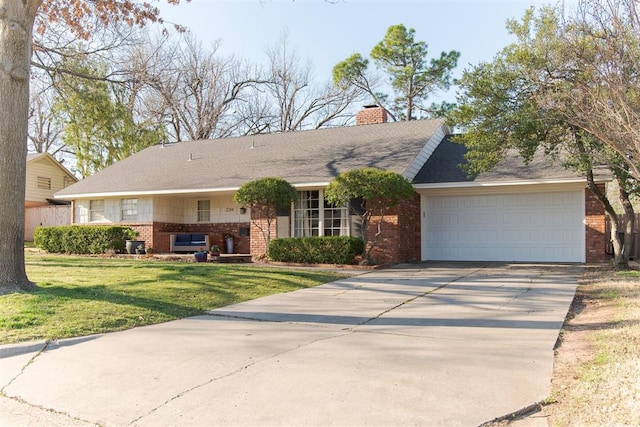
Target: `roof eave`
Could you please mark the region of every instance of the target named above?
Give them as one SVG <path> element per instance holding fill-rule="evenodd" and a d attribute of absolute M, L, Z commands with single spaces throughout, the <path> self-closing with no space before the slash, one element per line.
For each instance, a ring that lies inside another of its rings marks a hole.
<path fill-rule="evenodd" d="M 492 181 L 476 182 L 478 181 L 460 182 L 432 183 L 422 184 L 413 184 L 414 189 L 418 190 L 423 189 L 469 188 L 496 187 L 509 187 L 530 185 L 553 184 L 571 184 L 586 183 L 586 179 L 582 178 L 569 178 L 567 179 L 541 179 L 525 180 L 503 181 Z M 594 179 L 596 184 L 604 183 L 612 181 L 611 177 L 602 176 Z"/>
<path fill-rule="evenodd" d="M 175 196 L 214 193 L 223 193 L 236 192 L 240 187 L 221 187 L 219 188 L 189 189 L 157 190 L 133 191 L 111 192 L 82 193 L 70 194 L 55 194 L 53 198 L 63 200 L 86 199 L 90 198 L 127 197 L 154 196 L 168 196 L 173 195 Z M 325 187 L 330 183 L 326 182 L 311 182 L 307 183 L 301 183 L 291 184 L 296 188 L 312 188 Z"/>

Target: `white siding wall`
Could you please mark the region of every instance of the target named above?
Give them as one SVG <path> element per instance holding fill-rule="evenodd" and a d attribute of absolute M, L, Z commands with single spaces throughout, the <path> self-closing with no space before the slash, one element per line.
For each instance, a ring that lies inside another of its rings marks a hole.
<path fill-rule="evenodd" d="M 65 182 L 65 176 L 69 180 L 67 185 L 71 184 L 71 179 L 65 171 L 51 161 L 46 157 L 31 161 L 27 164 L 26 173 L 26 189 L 25 200 L 29 201 L 47 203 L 46 198 L 53 198 L 54 193 L 63 189 Z M 47 178 L 51 179 L 51 189 L 42 189 L 38 188 L 38 177 Z"/>
<path fill-rule="evenodd" d="M 154 202 L 152 197 L 146 197 L 142 198 L 138 198 L 137 201 L 138 214 L 137 221 L 145 222 L 149 222 L 153 221 Z M 118 200 L 118 218 L 122 217 L 121 216 L 119 200 Z"/>
<path fill-rule="evenodd" d="M 104 201 L 104 214 L 105 220 L 99 223 L 117 223 L 121 222 L 121 202 L 122 198 L 111 198 L 99 199 Z M 136 221 L 145 222 L 149 222 L 153 220 L 153 200 L 151 197 L 137 198 L 137 205 L 138 215 Z M 76 223 L 90 223 L 90 201 L 95 199 L 79 199 L 75 201 L 75 210 L 74 214 Z"/>
<path fill-rule="evenodd" d="M 153 217 L 154 221 L 172 223 L 181 223 L 184 221 L 185 213 L 186 200 L 179 198 L 169 198 L 164 197 L 154 199 L 154 208 Z"/>
<path fill-rule="evenodd" d="M 138 217 L 137 221 L 144 222 L 197 223 L 197 200 L 210 200 L 211 220 L 207 223 L 223 223 L 250 222 L 250 209 L 247 207 L 245 214 L 240 214 L 240 206 L 235 203 L 232 196 L 220 196 L 214 197 L 204 196 L 200 198 L 193 198 L 187 199 L 167 197 L 154 198 L 150 197 L 144 197 L 138 198 Z M 103 223 L 116 223 L 121 221 L 121 198 L 104 198 L 104 215 L 106 219 Z M 75 223 L 89 223 L 89 213 L 90 199 L 77 199 L 75 203 Z"/>
<path fill-rule="evenodd" d="M 246 222 L 250 222 L 250 209 L 247 207 L 245 214 L 240 213 L 241 206 L 237 205 L 233 200 L 233 196 L 204 197 L 185 200 L 184 216 L 183 220 L 178 222 L 189 223 L 197 223 L 198 218 L 197 213 L 197 200 L 210 200 L 210 204 L 211 214 L 209 223 L 221 223 Z"/>

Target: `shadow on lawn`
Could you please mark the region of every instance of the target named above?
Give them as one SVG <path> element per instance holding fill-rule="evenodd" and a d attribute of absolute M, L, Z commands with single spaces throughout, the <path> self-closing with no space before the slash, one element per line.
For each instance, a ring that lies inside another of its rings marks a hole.
<path fill-rule="evenodd" d="M 152 268 L 166 270 L 148 278 L 136 278 L 119 282 L 112 285 L 106 284 L 68 286 L 42 283 L 31 293 L 44 299 L 61 300 L 77 300 L 96 301 L 125 306 L 133 306 L 159 313 L 172 318 L 179 318 L 201 314 L 208 310 L 273 293 L 288 292 L 309 287 L 301 280 L 311 278 L 312 274 L 299 273 L 293 274 L 275 274 L 268 272 L 262 274 L 257 270 L 250 270 L 230 268 L 202 268 L 196 265 L 174 266 L 148 265 Z M 327 276 L 326 281 L 330 280 L 332 276 Z"/>
<path fill-rule="evenodd" d="M 179 318 L 203 313 L 208 308 L 195 305 L 189 301 L 201 300 L 194 296 L 194 292 L 204 292 L 205 285 L 198 285 L 190 284 L 191 290 L 176 289 L 172 292 L 168 291 L 143 294 L 143 292 L 136 290 L 136 286 L 152 286 L 157 283 L 154 279 L 121 283 L 116 288 L 108 285 L 94 285 L 71 288 L 62 286 L 39 286 L 32 294 L 48 298 L 58 298 L 66 300 L 82 300 L 127 306 L 134 306 L 143 309 L 163 314 L 172 318 Z M 234 300 L 234 294 L 216 287 L 209 287 L 206 292 L 215 292 L 215 296 L 211 297 L 223 305 Z"/>

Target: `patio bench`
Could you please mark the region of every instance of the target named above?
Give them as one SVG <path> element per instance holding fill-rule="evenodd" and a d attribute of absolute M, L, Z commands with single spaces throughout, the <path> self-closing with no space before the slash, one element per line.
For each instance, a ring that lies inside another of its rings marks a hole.
<path fill-rule="evenodd" d="M 184 233 L 170 235 L 170 252 L 192 252 L 200 250 L 209 251 L 209 235 L 202 233 L 192 233 L 188 234 Z"/>

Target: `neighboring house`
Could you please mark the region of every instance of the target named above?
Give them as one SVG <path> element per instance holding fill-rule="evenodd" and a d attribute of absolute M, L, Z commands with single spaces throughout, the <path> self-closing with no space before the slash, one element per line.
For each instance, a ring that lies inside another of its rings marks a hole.
<path fill-rule="evenodd" d="M 40 226 L 53 226 L 70 224 L 71 218 L 70 202 L 54 199 L 54 193 L 78 181 L 76 177 L 63 166 L 51 155 L 47 153 L 27 154 L 26 166 L 25 211 L 25 241 L 32 241 L 35 227 Z"/>
<path fill-rule="evenodd" d="M 379 263 L 424 260 L 470 260 L 552 262 L 599 262 L 605 258 L 604 212 L 587 187 L 585 179 L 553 164 L 550 158 L 538 158 L 526 167 L 512 157 L 490 172 L 470 179 L 460 168 L 465 148 L 448 141 L 450 131 L 442 119 L 387 123 L 384 110 L 368 106 L 355 118 L 358 126 L 159 145 L 148 148 L 56 193 L 56 199 L 72 201 L 74 224 L 128 224 L 141 232 L 141 239 L 161 253 L 169 251 L 171 234 L 193 232 L 207 233 L 211 243 L 222 246 L 225 235 L 235 236 L 235 252 L 257 254 L 264 253 L 264 242 L 255 222 L 264 222 L 255 211 L 233 203 L 233 194 L 246 182 L 268 176 L 281 176 L 297 188 L 299 197 L 289 210 L 280 212 L 273 231 L 277 237 L 320 235 L 357 235 L 357 219 L 347 209 L 327 205 L 323 198 L 324 187 L 339 173 L 362 167 L 373 167 L 398 172 L 412 182 L 416 191 L 413 198 L 386 213 L 382 239 L 373 255 Z M 604 183 L 609 179 L 603 175 L 598 181 Z"/>

